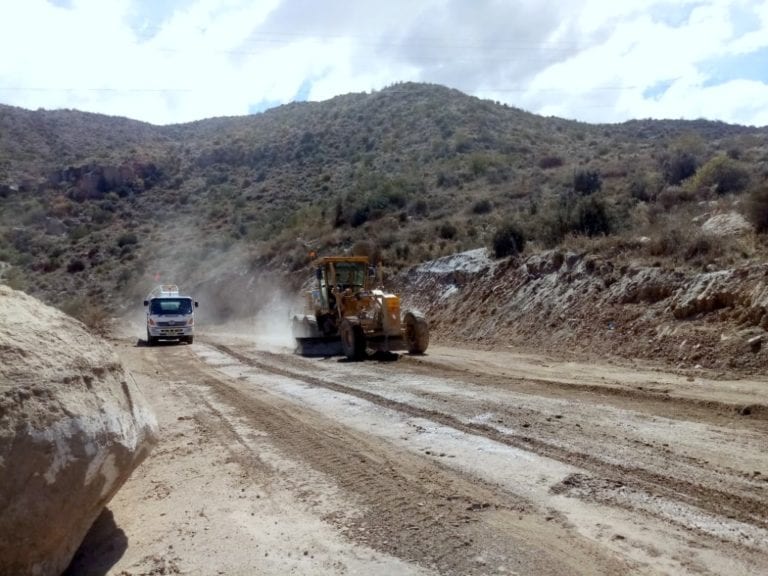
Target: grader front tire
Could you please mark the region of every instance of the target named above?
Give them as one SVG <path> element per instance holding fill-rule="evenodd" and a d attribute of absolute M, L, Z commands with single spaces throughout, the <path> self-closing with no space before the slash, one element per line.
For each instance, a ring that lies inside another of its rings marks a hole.
<path fill-rule="evenodd" d="M 350 360 L 355 361 L 359 361 L 365 358 L 366 351 L 365 336 L 360 325 L 345 318 L 341 324 L 340 333 L 342 349 L 346 357 Z"/>
<path fill-rule="evenodd" d="M 410 354 L 422 354 L 427 350 L 429 343 L 429 327 L 426 319 L 422 314 L 415 312 L 408 312 L 405 316 L 405 323 L 406 327 L 405 334 L 407 343 L 407 347 Z"/>

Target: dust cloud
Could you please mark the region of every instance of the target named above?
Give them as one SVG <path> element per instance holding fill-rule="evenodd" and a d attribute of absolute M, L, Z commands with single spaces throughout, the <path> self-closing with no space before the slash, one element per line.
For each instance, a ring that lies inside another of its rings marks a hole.
<path fill-rule="evenodd" d="M 122 332 L 141 339 L 145 337 L 145 312 L 142 303 L 151 289 L 161 284 L 176 284 L 182 295 L 192 297 L 200 305 L 195 310 L 196 336 L 204 338 L 206 333 L 225 334 L 247 339 L 262 348 L 293 348 L 294 342 L 290 327 L 291 314 L 301 308 L 299 280 L 293 281 L 290 273 L 279 269 L 264 270 L 255 265 L 254 250 L 238 244 L 222 243 L 208 235 L 208 240 L 201 243 L 199 238 L 207 238 L 190 219 L 172 223 L 172 230 L 191 241 L 155 242 L 144 259 L 143 271 L 126 291 L 129 295 L 122 311 Z"/>
<path fill-rule="evenodd" d="M 270 351 L 283 352 L 287 349 L 293 349 L 295 343 L 291 332 L 290 323 L 291 314 L 295 311 L 295 307 L 291 304 L 292 300 L 279 292 L 274 292 L 268 296 L 265 306 L 251 317 L 230 317 L 217 322 L 208 322 L 204 320 L 196 320 L 196 333 L 203 337 L 207 334 L 226 337 L 231 340 L 248 341 L 260 349 Z"/>
<path fill-rule="evenodd" d="M 300 309 L 300 293 L 274 285 L 274 278 L 270 275 L 261 275 L 256 272 L 246 278 L 230 278 L 225 287 L 218 280 L 202 285 L 196 293 L 200 303 L 196 316 L 196 332 L 201 335 L 208 333 L 223 335 L 251 342 L 261 349 L 279 351 L 293 349 L 295 342 L 291 332 L 291 315 Z"/>

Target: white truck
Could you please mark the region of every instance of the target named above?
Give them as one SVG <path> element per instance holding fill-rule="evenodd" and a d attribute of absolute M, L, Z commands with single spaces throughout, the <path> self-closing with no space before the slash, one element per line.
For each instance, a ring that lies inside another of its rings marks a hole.
<path fill-rule="evenodd" d="M 198 303 L 190 297 L 180 295 L 178 285 L 164 284 L 152 290 L 143 304 L 146 309 L 147 345 L 152 346 L 162 339 L 175 340 L 192 344 L 194 337 L 194 308 L 198 308 Z"/>

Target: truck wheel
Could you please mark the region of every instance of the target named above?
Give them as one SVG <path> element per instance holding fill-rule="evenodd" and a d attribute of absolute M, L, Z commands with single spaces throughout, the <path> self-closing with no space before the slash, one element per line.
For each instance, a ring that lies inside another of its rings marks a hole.
<path fill-rule="evenodd" d="M 156 339 L 149 334 L 149 331 L 147 331 L 147 333 L 146 342 L 148 346 L 154 346 L 155 342 L 156 344 Z"/>
<path fill-rule="evenodd" d="M 429 344 L 429 327 L 426 319 L 421 313 L 410 311 L 405 314 L 405 331 L 406 341 L 409 353 L 414 354 L 423 354 L 426 350 Z"/>
<path fill-rule="evenodd" d="M 194 336 L 188 336 L 185 338 L 185 342 L 188 344 L 193 344 L 194 338 Z"/>
<path fill-rule="evenodd" d="M 348 319 L 344 319 L 341 324 L 340 331 L 342 349 L 345 355 L 349 360 L 356 361 L 364 359 L 366 351 L 365 338 L 362 328 L 359 324 L 353 322 Z"/>

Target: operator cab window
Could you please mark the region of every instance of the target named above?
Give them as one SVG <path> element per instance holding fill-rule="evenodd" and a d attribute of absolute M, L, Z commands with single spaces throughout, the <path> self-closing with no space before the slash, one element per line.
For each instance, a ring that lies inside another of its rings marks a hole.
<path fill-rule="evenodd" d="M 362 288 L 364 285 L 366 270 L 366 265 L 351 263 L 337 263 L 335 267 L 336 279 L 336 283 L 340 290 Z"/>

